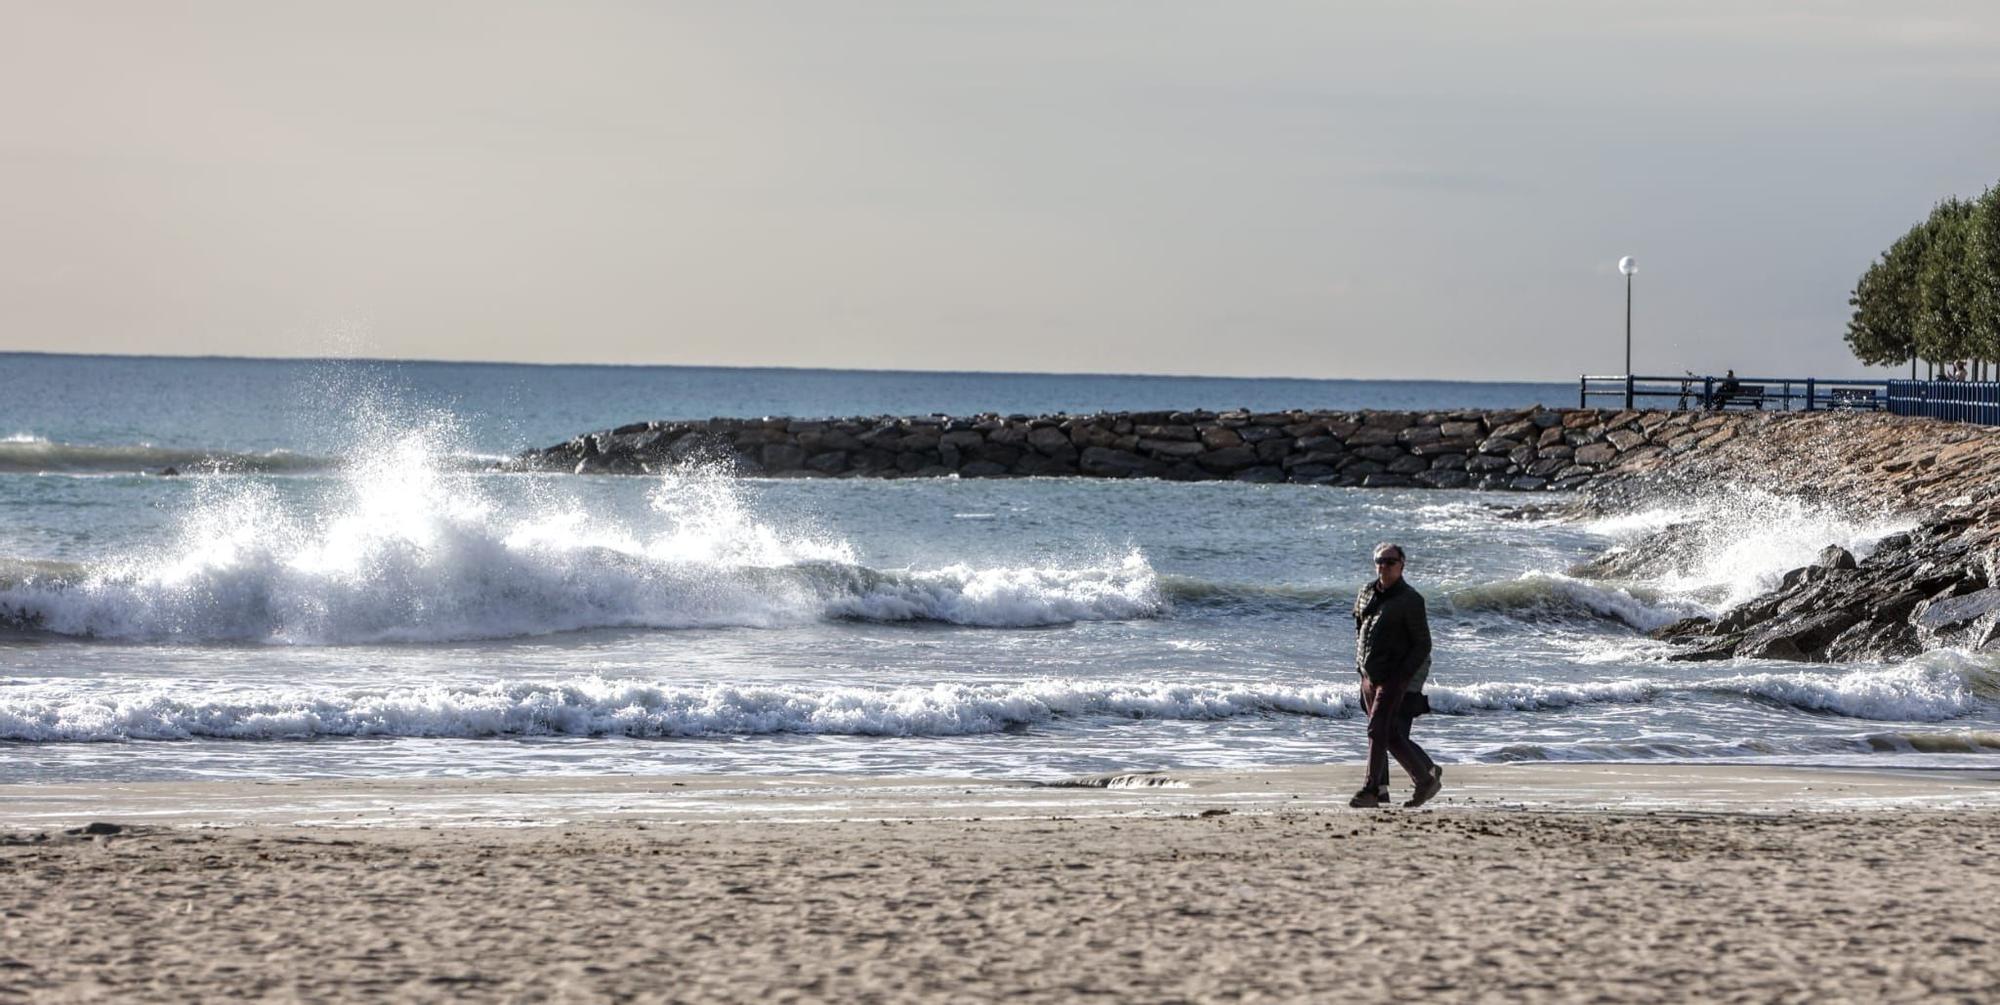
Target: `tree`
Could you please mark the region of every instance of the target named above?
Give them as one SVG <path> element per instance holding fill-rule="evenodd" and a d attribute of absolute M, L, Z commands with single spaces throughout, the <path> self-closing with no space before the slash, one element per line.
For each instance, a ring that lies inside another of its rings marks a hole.
<path fill-rule="evenodd" d="M 1917 353 L 1915 318 L 1921 308 L 1918 281 L 1930 233 L 1926 224 L 1915 225 L 1862 274 L 1848 302 L 1854 309 L 1844 338 L 1857 359 L 1868 365 L 1895 365 L 1911 360 Z"/>
<path fill-rule="evenodd" d="M 1984 358 L 2000 360 L 2000 184 L 1988 189 L 1974 205 L 1968 221 L 1968 252 L 1973 303 L 1971 312 L 1974 325 L 1978 332 Z"/>
<path fill-rule="evenodd" d="M 1918 306 L 1912 328 L 1920 356 L 1936 362 L 1988 357 L 1990 348 L 1982 336 L 1977 315 L 1982 298 L 1970 254 L 1972 203 L 1950 197 L 1937 205 L 1923 227 L 1927 231 L 1923 254 L 1917 272 Z"/>

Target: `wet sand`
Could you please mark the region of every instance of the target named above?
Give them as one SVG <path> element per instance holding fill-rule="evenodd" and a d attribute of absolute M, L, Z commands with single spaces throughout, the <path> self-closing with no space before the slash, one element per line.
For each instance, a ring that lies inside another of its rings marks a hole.
<path fill-rule="evenodd" d="M 1132 788 L 1010 786 L 934 780 L 632 778 L 482 782 L 0 787 L 0 1001 L 216 999 L 233 994 L 287 1000 L 670 1001 L 1247 1000 L 1816 1001 L 1985 1000 L 2000 983 L 1999 783 L 1988 773 L 1803 771 L 1731 766 L 1450 768 L 1448 798 L 1422 811 L 1351 811 L 1338 804 L 1349 769 L 1178 774 Z M 131 824 L 114 835 L 66 834 L 80 814 Z"/>

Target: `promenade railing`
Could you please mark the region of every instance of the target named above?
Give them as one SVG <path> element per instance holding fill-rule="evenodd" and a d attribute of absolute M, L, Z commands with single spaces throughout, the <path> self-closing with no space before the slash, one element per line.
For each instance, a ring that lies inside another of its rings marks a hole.
<path fill-rule="evenodd" d="M 1606 398 L 1627 408 L 1663 408 L 1681 410 L 1749 409 L 1792 410 L 1881 410 L 1889 407 L 1891 386 L 1924 382 L 1804 377 L 1724 377 L 1686 373 L 1680 376 L 1632 375 L 1584 375 L 1579 378 L 1579 407 L 1592 407 L 1595 398 L 1600 408 Z"/>
<path fill-rule="evenodd" d="M 1897 415 L 1922 416 L 2000 426 L 2000 382 L 1893 380 L 1888 382 L 1888 410 Z"/>

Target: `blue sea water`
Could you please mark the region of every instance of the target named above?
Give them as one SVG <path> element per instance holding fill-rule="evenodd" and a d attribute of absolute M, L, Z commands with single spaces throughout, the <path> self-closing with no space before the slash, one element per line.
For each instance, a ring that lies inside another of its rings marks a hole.
<path fill-rule="evenodd" d="M 1348 608 L 1376 540 L 1405 543 L 1413 582 L 1429 597 L 1440 649 L 1421 739 L 1448 760 L 1749 758 L 1801 763 L 2000 764 L 1998 679 L 1987 659 L 1945 650 L 1899 664 L 1671 663 L 1645 629 L 1740 602 L 1833 542 L 1861 553 L 1908 521 L 1855 519 L 1743 487 L 1694 504 L 1589 522 L 1514 518 L 1515 497 L 1459 492 L 1075 479 L 778 481 L 689 467 L 652 477 L 495 474 L 478 460 L 633 420 L 721 415 L 829 415 L 1251 407 L 1443 409 L 1567 403 L 1570 385 L 1327 381 L 0 355 L 0 780 L 819 771 L 1036 778 L 1143 768 L 1277 765 L 1360 757 Z M 1684 563 L 1620 581 L 1572 576 L 1576 563 L 1666 522 L 1701 529 Z"/>
<path fill-rule="evenodd" d="M 1378 409 L 1499 408 L 1574 402 L 1575 384 L 1376 381 L 638 366 L 87 356 L 0 353 L 0 434 L 88 445 L 139 445 L 236 451 L 331 452 L 345 446 L 346 427 L 335 419 L 358 400 L 382 407 L 446 411 L 462 420 L 463 448 L 502 454 L 557 442 L 583 432 L 641 420 L 778 415 L 808 417 L 1185 409 L 1373 408 Z"/>

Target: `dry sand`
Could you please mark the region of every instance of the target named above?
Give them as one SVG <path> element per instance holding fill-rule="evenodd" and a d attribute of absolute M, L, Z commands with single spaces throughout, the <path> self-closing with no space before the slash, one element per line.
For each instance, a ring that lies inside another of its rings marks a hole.
<path fill-rule="evenodd" d="M 0 788 L 0 1001 L 264 998 L 286 1000 L 674 1001 L 1241 1000 L 1815 1001 L 1994 1000 L 2000 981 L 1995 781 L 1988 773 L 1791 771 L 1756 768 L 1544 768 L 1452 768 L 1451 801 L 1426 811 L 1349 811 L 1328 797 L 1352 769 L 1179 775 L 1183 788 L 1035 788 L 938 781 L 593 779 L 577 781 Z M 385 801 L 428 808 L 428 823 L 362 827 L 285 824 L 369 804 L 378 820 Z M 100 838 L 61 832 L 77 813 L 156 821 Z M 487 811 L 518 799 L 525 819 L 574 821 L 557 826 L 497 827 Z"/>

